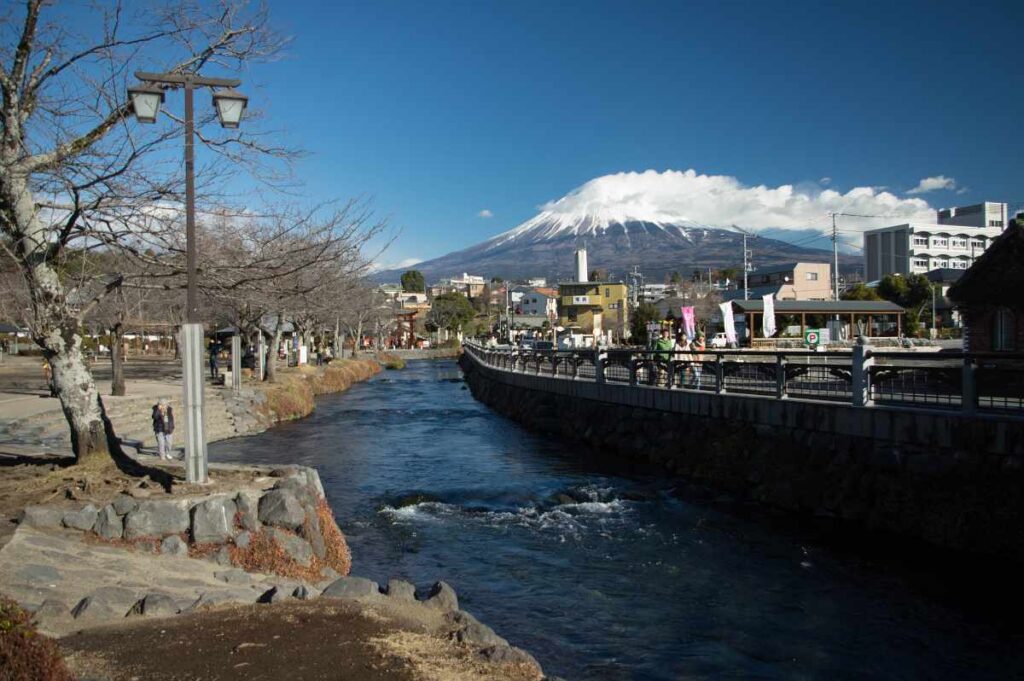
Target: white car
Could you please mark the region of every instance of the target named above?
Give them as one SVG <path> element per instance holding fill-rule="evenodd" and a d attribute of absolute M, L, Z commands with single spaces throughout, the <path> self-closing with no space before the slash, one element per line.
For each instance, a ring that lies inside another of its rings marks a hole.
<path fill-rule="evenodd" d="M 728 344 L 727 338 L 725 333 L 716 333 L 710 340 L 709 346 L 712 348 L 726 348 Z"/>

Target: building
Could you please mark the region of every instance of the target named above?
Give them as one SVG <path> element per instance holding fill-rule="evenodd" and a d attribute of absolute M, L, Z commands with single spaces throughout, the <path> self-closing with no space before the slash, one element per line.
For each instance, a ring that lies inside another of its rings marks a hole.
<path fill-rule="evenodd" d="M 776 300 L 829 300 L 833 298 L 831 265 L 827 263 L 794 262 L 756 269 L 748 273 L 748 289 L 747 294 L 750 299 L 759 299 L 768 294 L 774 294 Z M 744 290 L 740 288 L 723 293 L 723 300 L 744 300 Z"/>
<path fill-rule="evenodd" d="M 993 240 L 1001 234 L 1006 224 L 1006 204 L 984 203 L 974 206 L 946 209 L 937 212 L 937 223 L 909 223 L 866 231 L 864 237 L 865 277 L 867 281 L 876 281 L 889 274 L 923 274 L 935 269 L 950 269 L 967 270 L 978 256 L 986 250 Z"/>
<path fill-rule="evenodd" d="M 676 285 L 653 283 L 645 283 L 640 286 L 638 294 L 638 301 L 641 303 L 649 303 L 653 304 L 670 296 L 674 296 L 676 292 Z"/>
<path fill-rule="evenodd" d="M 457 292 L 469 298 L 475 298 L 481 295 L 486 287 L 485 277 L 463 273 L 461 277 L 455 277 L 448 279 L 444 279 L 430 286 L 429 290 L 431 298 L 447 293 Z"/>
<path fill-rule="evenodd" d="M 947 295 L 958 307 L 963 318 L 965 350 L 975 352 L 1024 350 L 1024 284 L 1024 217 L 1019 216 L 978 260 L 948 291 Z"/>
<path fill-rule="evenodd" d="M 624 339 L 628 334 L 628 285 L 620 282 L 588 282 L 586 251 L 581 249 L 576 252 L 576 280 L 558 284 L 558 317 L 560 326 L 575 329 L 584 334 L 611 334 L 614 340 Z"/>
<path fill-rule="evenodd" d="M 557 314 L 558 291 L 552 288 L 523 286 L 514 288 L 512 292 L 516 315 L 524 315 L 541 316 L 545 318 L 554 318 Z"/>
<path fill-rule="evenodd" d="M 977 205 L 938 210 L 937 216 L 939 225 L 952 225 L 974 227 L 991 227 L 1003 229 L 1007 224 L 1007 215 L 1008 207 L 1006 203 L 985 202 Z"/>

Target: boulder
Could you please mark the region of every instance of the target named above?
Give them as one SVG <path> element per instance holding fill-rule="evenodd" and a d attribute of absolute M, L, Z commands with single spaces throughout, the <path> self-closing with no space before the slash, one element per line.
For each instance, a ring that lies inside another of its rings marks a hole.
<path fill-rule="evenodd" d="M 298 585 L 292 592 L 292 598 L 300 600 L 312 600 L 317 596 L 317 592 L 313 589 L 305 585 Z"/>
<path fill-rule="evenodd" d="M 316 492 L 308 483 L 304 476 L 292 476 L 283 479 L 274 485 L 273 490 L 287 490 L 291 491 L 302 506 L 313 511 L 317 503 Z"/>
<path fill-rule="evenodd" d="M 311 564 L 313 557 L 313 550 L 309 543 L 301 538 L 286 531 L 275 528 L 269 528 L 272 538 L 281 546 L 285 553 L 302 566 L 307 567 Z"/>
<path fill-rule="evenodd" d="M 225 497 L 215 497 L 204 501 L 196 505 L 191 512 L 191 535 L 193 543 L 223 543 L 234 535 L 234 519 L 236 508 L 235 502 Z"/>
<path fill-rule="evenodd" d="M 305 519 L 305 511 L 292 490 L 286 489 L 273 489 L 262 496 L 258 505 L 258 520 L 265 524 L 285 529 L 296 530 L 301 527 Z"/>
<path fill-rule="evenodd" d="M 112 504 L 103 507 L 98 513 L 93 529 L 99 537 L 110 540 L 119 539 L 123 536 L 123 521 Z"/>
<path fill-rule="evenodd" d="M 199 611 L 225 604 L 251 603 L 255 600 L 248 595 L 241 592 L 227 591 L 217 591 L 215 592 L 204 592 L 191 604 L 181 610 L 182 614 L 189 612 Z"/>
<path fill-rule="evenodd" d="M 507 645 L 495 645 L 483 648 L 478 653 L 482 658 L 494 663 L 505 663 L 528 664 L 540 669 L 540 666 L 532 656 L 524 650 Z"/>
<path fill-rule="evenodd" d="M 456 628 L 451 637 L 458 642 L 477 647 L 508 646 L 508 641 L 499 636 L 488 626 L 480 622 L 469 613 L 461 610 L 448 614 L 448 619 Z"/>
<path fill-rule="evenodd" d="M 236 508 L 239 516 L 239 521 L 243 529 L 252 532 L 257 530 L 259 526 L 258 511 L 258 504 L 259 498 L 256 494 L 245 492 L 240 492 L 235 499 Z"/>
<path fill-rule="evenodd" d="M 330 598 L 352 600 L 362 600 L 379 598 L 380 594 L 377 583 L 365 578 L 357 577 L 340 577 L 329 585 L 321 594 L 321 598 Z"/>
<path fill-rule="evenodd" d="M 326 547 L 321 530 L 318 516 L 312 512 L 307 514 L 308 523 L 305 523 L 300 529 L 300 533 L 310 544 L 316 557 L 322 559 L 326 556 Z"/>
<path fill-rule="evenodd" d="M 134 510 L 128 513 L 125 520 L 125 538 L 130 540 L 142 537 L 164 536 L 184 532 L 189 529 L 189 514 L 186 508 L 179 502 L 167 501 L 144 501 Z"/>
<path fill-rule="evenodd" d="M 227 546 L 223 546 L 209 557 L 212 560 L 216 563 L 223 566 L 230 566 L 233 564 L 230 551 Z"/>
<path fill-rule="evenodd" d="M 72 616 L 76 619 L 95 620 L 123 618 L 137 600 L 137 595 L 133 591 L 121 587 L 108 586 L 97 589 L 87 596 L 80 600 L 71 612 Z"/>
<path fill-rule="evenodd" d="M 116 513 L 123 516 L 136 509 L 139 504 L 138 500 L 130 496 L 122 494 L 115 498 L 111 505 L 112 505 Z"/>
<path fill-rule="evenodd" d="M 386 593 L 388 597 L 406 601 L 415 601 L 415 589 L 414 585 L 406 581 L 397 579 L 389 579 L 387 586 Z"/>
<path fill-rule="evenodd" d="M 22 512 L 18 523 L 25 526 L 44 529 L 57 528 L 61 526 L 64 514 L 62 510 L 53 507 L 43 506 L 27 506 Z"/>
<path fill-rule="evenodd" d="M 443 581 L 439 581 L 434 584 L 429 591 L 424 604 L 430 607 L 444 611 L 455 611 L 459 610 L 458 599 L 455 590 L 449 585 Z"/>
<path fill-rule="evenodd" d="M 71 616 L 68 606 L 62 601 L 55 599 L 46 599 L 42 603 L 32 614 L 32 623 L 45 629 L 47 624 L 56 620 L 62 620 Z"/>
<path fill-rule="evenodd" d="M 160 548 L 161 554 L 183 557 L 188 557 L 188 546 L 178 535 L 173 535 L 165 538 L 161 543 Z"/>
<path fill-rule="evenodd" d="M 91 503 L 79 510 L 71 512 L 65 513 L 61 521 L 65 527 L 82 531 L 89 531 L 93 529 L 98 515 L 97 509 Z"/>
<path fill-rule="evenodd" d="M 128 612 L 128 616 L 165 616 L 174 615 L 179 612 L 179 608 L 175 600 L 168 595 L 161 593 L 150 593 L 137 601 Z"/>
<path fill-rule="evenodd" d="M 291 598 L 292 598 L 291 593 L 287 590 L 279 586 L 274 586 L 262 594 L 261 594 L 257 600 L 258 603 L 264 603 L 266 604 L 282 602 Z"/>
<path fill-rule="evenodd" d="M 251 532 L 247 531 L 241 531 L 233 539 L 235 546 L 243 550 L 248 548 L 251 542 L 252 536 Z"/>

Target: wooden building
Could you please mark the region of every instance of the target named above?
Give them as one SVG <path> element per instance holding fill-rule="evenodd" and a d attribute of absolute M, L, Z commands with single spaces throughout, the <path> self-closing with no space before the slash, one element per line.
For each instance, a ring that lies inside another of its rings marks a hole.
<path fill-rule="evenodd" d="M 964 325 L 964 350 L 977 352 L 1000 351 L 1024 351 L 1024 219 L 1019 215 L 947 292 L 947 297 L 959 306 Z"/>

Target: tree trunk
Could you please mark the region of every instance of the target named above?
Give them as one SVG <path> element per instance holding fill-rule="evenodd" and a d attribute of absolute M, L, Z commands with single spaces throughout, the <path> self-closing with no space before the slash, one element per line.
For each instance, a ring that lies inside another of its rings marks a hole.
<path fill-rule="evenodd" d="M 276 378 L 276 372 L 278 357 L 278 349 L 280 345 L 281 334 L 280 322 L 275 328 L 268 351 L 266 366 L 266 380 L 269 382 L 275 382 Z"/>
<path fill-rule="evenodd" d="M 28 178 L 11 173 L 5 176 L 0 184 L 0 211 L 8 222 L 23 231 L 13 242 L 31 298 L 33 318 L 33 335 L 51 366 L 53 385 L 70 428 L 73 451 L 77 464 L 105 465 L 113 463 L 111 454 L 119 450 L 110 422 L 105 416 L 99 394 L 82 350 L 83 336 L 79 320 L 74 316 L 58 274 L 42 253 L 50 247 L 45 235 L 45 226 L 36 213 L 34 200 L 28 186 Z"/>
<path fill-rule="evenodd" d="M 355 332 L 355 336 L 353 340 L 353 349 L 352 354 L 353 358 L 357 358 L 357 351 L 361 344 L 363 321 L 360 319 L 357 324 Z"/>
<path fill-rule="evenodd" d="M 112 376 L 111 387 L 111 395 L 116 396 L 122 396 L 126 395 L 124 370 L 123 345 L 124 328 L 122 323 L 119 319 L 115 324 L 112 330 L 111 361 Z"/>

